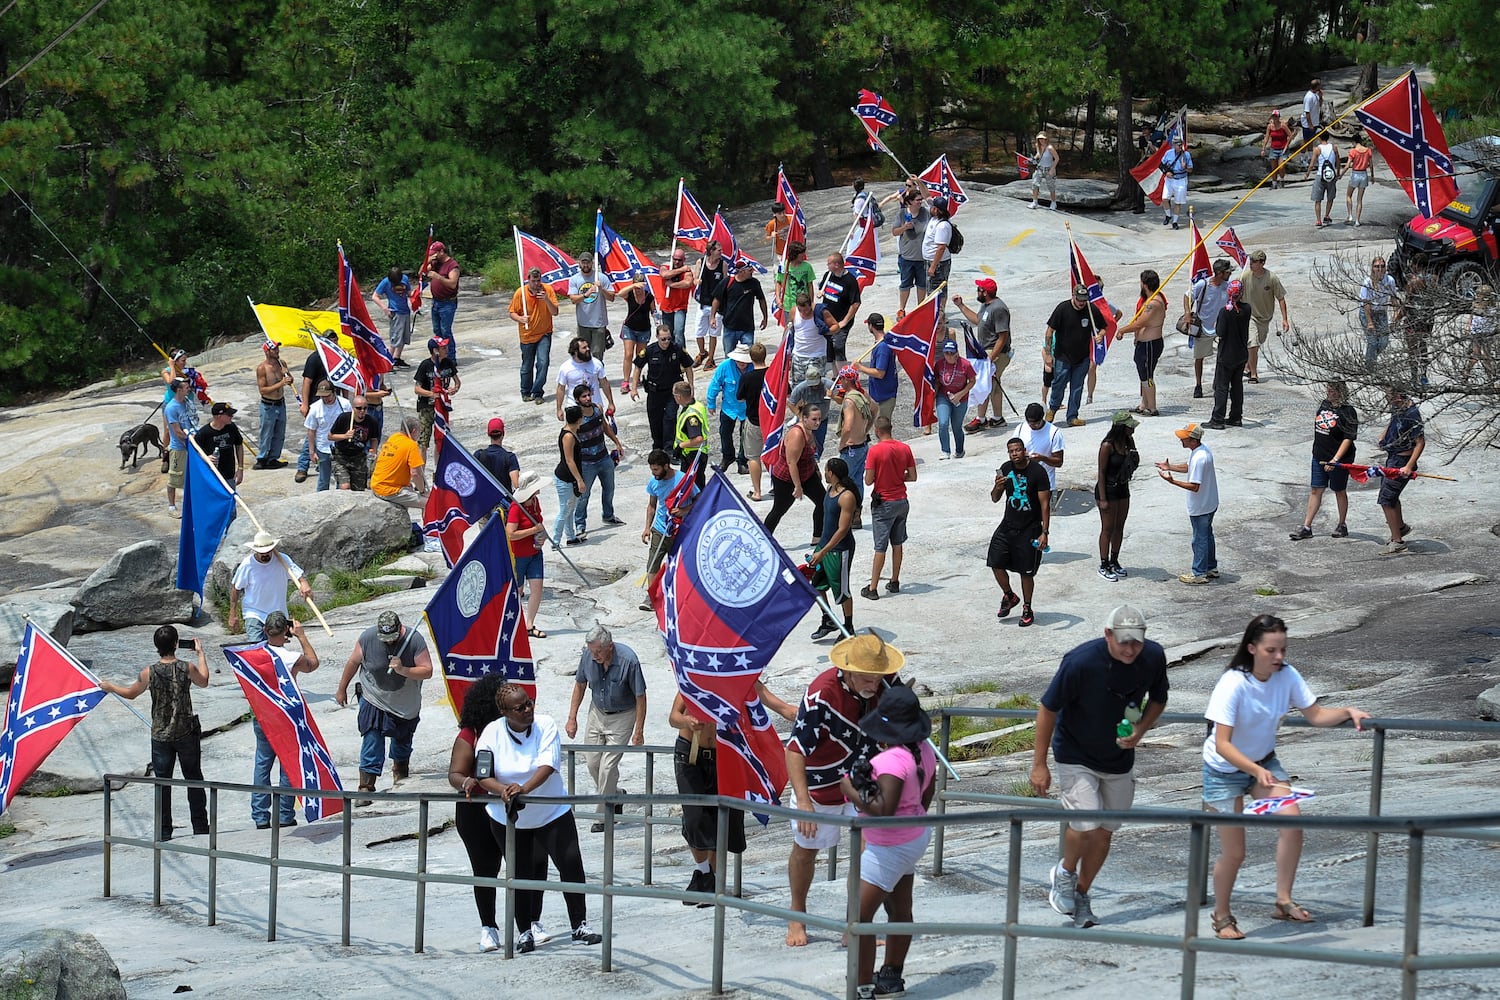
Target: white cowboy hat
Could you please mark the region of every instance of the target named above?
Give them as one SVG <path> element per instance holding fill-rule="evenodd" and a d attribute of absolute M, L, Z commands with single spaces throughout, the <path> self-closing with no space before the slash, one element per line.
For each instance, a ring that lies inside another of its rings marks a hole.
<path fill-rule="evenodd" d="M 519 502 L 525 502 L 536 496 L 542 485 L 541 479 L 533 472 L 525 472 L 522 476 L 519 484 L 513 494 L 515 500 Z"/>
<path fill-rule="evenodd" d="M 279 539 L 264 530 L 259 530 L 251 542 L 246 543 L 246 547 L 260 553 L 272 552 L 279 544 Z"/>

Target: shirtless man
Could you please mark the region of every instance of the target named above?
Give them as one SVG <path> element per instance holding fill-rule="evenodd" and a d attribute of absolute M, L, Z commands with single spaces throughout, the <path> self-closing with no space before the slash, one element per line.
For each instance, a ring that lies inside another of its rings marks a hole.
<path fill-rule="evenodd" d="M 858 367 L 847 365 L 840 370 L 836 392 L 841 402 L 839 438 L 839 456 L 848 464 L 851 481 L 856 484 L 856 493 L 862 507 L 864 492 L 864 472 L 871 432 L 877 408 L 860 386 Z M 858 510 L 853 527 L 858 528 L 863 524 Z"/>
<path fill-rule="evenodd" d="M 260 400 L 260 420 L 257 456 L 253 466 L 254 470 L 279 469 L 288 464 L 280 458 L 283 449 L 286 425 L 285 389 L 294 383 L 287 367 L 280 357 L 279 344 L 267 340 L 262 346 L 266 358 L 256 367 L 256 377 Z"/>
<path fill-rule="evenodd" d="M 1154 375 L 1163 350 L 1163 327 L 1167 309 L 1165 297 L 1160 293 L 1160 279 L 1156 272 L 1148 269 L 1140 273 L 1140 298 L 1137 304 L 1135 318 L 1118 329 L 1118 336 L 1135 335 L 1134 359 L 1140 383 L 1140 403 L 1132 412 L 1155 417 L 1158 413 Z"/>

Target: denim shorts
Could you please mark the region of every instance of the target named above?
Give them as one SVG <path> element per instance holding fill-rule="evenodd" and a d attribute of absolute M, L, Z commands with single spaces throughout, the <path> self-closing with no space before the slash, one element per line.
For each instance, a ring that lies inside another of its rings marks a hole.
<path fill-rule="evenodd" d="M 927 285 L 926 264 L 920 260 L 910 260 L 898 257 L 899 289 L 909 289 L 915 287 L 926 289 Z"/>
<path fill-rule="evenodd" d="M 1349 474 L 1347 470 L 1339 468 L 1331 470 L 1324 470 L 1323 463 L 1315 458 L 1311 460 L 1310 486 L 1315 489 L 1330 488 L 1336 493 L 1343 493 L 1347 489 Z"/>
<path fill-rule="evenodd" d="M 1242 771 L 1224 772 L 1218 770 L 1204 762 L 1202 774 L 1202 797 L 1206 806 L 1218 812 L 1229 812 L 1233 810 L 1235 800 L 1245 796 L 1255 782 L 1252 776 Z M 1287 773 L 1274 753 L 1258 762 L 1260 766 L 1271 772 L 1278 780 L 1284 782 L 1289 780 Z"/>
<path fill-rule="evenodd" d="M 515 574 L 518 580 L 544 579 L 543 560 L 542 554 L 539 552 L 529 556 L 519 556 L 515 558 Z"/>

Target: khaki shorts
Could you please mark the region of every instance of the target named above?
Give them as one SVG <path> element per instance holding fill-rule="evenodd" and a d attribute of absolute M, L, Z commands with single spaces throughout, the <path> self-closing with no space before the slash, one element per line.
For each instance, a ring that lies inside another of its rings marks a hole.
<path fill-rule="evenodd" d="M 184 482 L 187 453 L 185 450 L 180 451 L 172 450 L 169 454 L 168 485 L 173 488 L 181 488 Z"/>
<path fill-rule="evenodd" d="M 1216 352 L 1216 338 L 1212 336 L 1205 336 L 1201 335 L 1195 338 L 1193 346 L 1193 356 L 1195 360 L 1207 359 L 1214 356 Z"/>
<path fill-rule="evenodd" d="M 897 401 L 897 397 L 892 396 L 890 399 L 882 401 L 877 404 L 877 417 L 882 416 L 892 420 Z"/>
<path fill-rule="evenodd" d="M 1268 338 L 1270 321 L 1269 317 L 1267 320 L 1253 319 L 1249 347 L 1256 348 L 1263 346 Z"/>
<path fill-rule="evenodd" d="M 999 391 L 1003 374 L 1011 362 L 1012 358 L 1012 354 L 1002 354 L 993 361 L 992 383 L 993 391 Z"/>
<path fill-rule="evenodd" d="M 1065 809 L 1090 810 L 1126 810 L 1132 806 L 1136 781 L 1133 771 L 1122 774 L 1107 774 L 1079 765 L 1057 763 L 1055 767 L 1060 793 L 1060 801 Z M 1119 830 L 1121 823 L 1069 822 L 1070 828 L 1082 832 L 1103 828 L 1110 831 Z"/>

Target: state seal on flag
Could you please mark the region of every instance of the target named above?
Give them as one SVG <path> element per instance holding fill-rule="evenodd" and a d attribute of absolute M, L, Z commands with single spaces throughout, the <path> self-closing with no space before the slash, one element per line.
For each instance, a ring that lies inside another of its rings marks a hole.
<path fill-rule="evenodd" d="M 711 601 L 737 608 L 749 607 L 762 601 L 770 591 L 779 563 L 776 552 L 764 531 L 752 517 L 738 510 L 726 510 L 714 515 L 703 528 L 698 538 L 696 563 L 701 585 Z"/>
<path fill-rule="evenodd" d="M 459 495 L 465 497 L 470 496 L 476 488 L 476 481 L 472 471 L 466 466 L 457 462 L 448 465 L 443 475 L 445 485 Z"/>
<path fill-rule="evenodd" d="M 463 568 L 455 590 L 455 601 L 460 614 L 467 618 L 474 618 L 483 606 L 486 592 L 487 574 L 484 565 L 476 559 L 468 562 Z"/>

